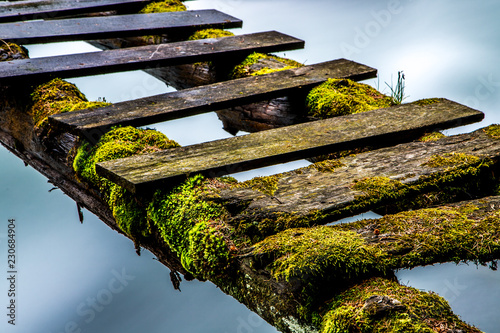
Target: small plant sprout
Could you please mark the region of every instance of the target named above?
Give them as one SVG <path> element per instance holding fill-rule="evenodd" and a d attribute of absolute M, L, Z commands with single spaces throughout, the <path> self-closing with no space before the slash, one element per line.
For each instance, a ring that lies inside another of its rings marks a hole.
<path fill-rule="evenodd" d="M 386 84 L 389 88 L 391 91 L 391 95 L 393 103 L 397 105 L 401 104 L 403 100 L 407 98 L 409 96 L 405 96 L 405 76 L 403 72 L 404 71 L 398 71 L 398 77 L 397 82 L 395 87 L 393 86 L 392 77 L 391 78 L 391 85 L 389 85 L 386 81 Z"/>

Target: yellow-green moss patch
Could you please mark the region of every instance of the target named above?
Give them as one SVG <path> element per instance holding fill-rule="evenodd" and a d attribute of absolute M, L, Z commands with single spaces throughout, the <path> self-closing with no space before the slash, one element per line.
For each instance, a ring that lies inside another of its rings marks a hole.
<path fill-rule="evenodd" d="M 0 61 L 9 61 L 21 59 L 25 59 L 29 58 L 29 54 L 27 49 L 22 46 L 20 46 L 16 44 L 8 42 L 4 42 L 0 40 Z"/>
<path fill-rule="evenodd" d="M 179 146 L 176 142 L 168 139 L 164 134 L 156 131 L 139 129 L 130 126 L 114 128 L 102 137 L 94 147 L 85 142 L 80 145 L 73 163 L 73 167 L 79 178 L 86 180 L 99 189 L 104 199 L 108 204 L 119 227 L 139 244 L 141 238 L 146 236 L 149 232 L 149 226 L 146 219 L 146 211 L 144 206 L 134 194 L 98 175 L 95 170 L 95 165 L 100 162 L 161 150 Z"/>
<path fill-rule="evenodd" d="M 320 333 L 349 333 L 353 332 L 364 333 L 430 333 L 458 330 L 465 332 L 477 333 L 481 331 L 462 322 L 452 311 L 448 303 L 437 294 L 424 292 L 417 289 L 401 285 L 394 281 L 381 278 L 373 278 L 356 285 L 343 292 L 334 298 L 330 305 L 330 310 L 323 316 Z M 386 311 L 380 311 L 374 314 L 369 311 L 370 307 L 366 306 L 368 299 L 378 296 L 385 296 L 401 305 L 393 307 L 388 307 Z"/>
<path fill-rule="evenodd" d="M 310 166 L 321 172 L 333 172 L 337 169 L 344 166 L 344 164 L 338 159 L 327 159 L 313 164 Z"/>
<path fill-rule="evenodd" d="M 329 79 L 328 81 L 311 90 L 306 99 L 306 103 L 308 110 L 310 116 L 323 119 L 338 116 L 362 112 L 392 106 L 392 98 L 382 94 L 375 89 L 365 84 L 361 84 L 347 79 Z"/>
<path fill-rule="evenodd" d="M 500 139 L 500 125 L 496 124 L 489 126 L 482 130 L 487 134 L 487 135 L 494 139 Z"/>
<path fill-rule="evenodd" d="M 423 135 L 422 137 L 418 139 L 418 141 L 423 142 L 430 142 L 437 141 L 447 136 L 440 132 L 431 132 L 433 133 L 428 133 Z"/>
<path fill-rule="evenodd" d="M 234 33 L 221 29 L 203 29 L 205 30 L 200 30 L 195 32 L 194 34 L 189 37 L 189 40 L 197 40 L 215 38 L 223 37 L 234 36 Z"/>
<path fill-rule="evenodd" d="M 293 60 L 275 56 L 266 54 L 258 53 L 253 53 L 246 58 L 242 63 L 234 68 L 229 77 L 233 79 L 240 78 L 250 76 L 254 76 L 272 73 L 273 72 L 294 68 L 302 67 L 303 65 Z M 269 67 L 269 63 L 273 62 L 279 62 L 285 65 L 284 67 L 276 68 Z"/>
<path fill-rule="evenodd" d="M 330 279 L 345 281 L 367 274 L 385 272 L 386 268 L 383 261 L 377 260 L 381 255 L 377 249 L 366 245 L 364 240 L 357 233 L 350 231 L 336 230 L 326 226 L 319 227 L 290 229 L 269 237 L 255 245 L 254 253 L 259 256 L 264 254 L 273 259 L 269 267 L 276 279 L 290 281 L 296 279 L 300 280 L 305 279 L 314 281 L 326 276 Z"/>
<path fill-rule="evenodd" d="M 89 109 L 111 105 L 108 103 L 99 101 L 95 102 L 89 102 L 83 93 L 82 94 L 75 85 L 60 79 L 54 79 L 49 82 L 39 86 L 35 89 L 31 96 L 32 100 L 31 114 L 36 128 L 41 128 L 46 126 L 48 117 L 55 114 L 85 109 Z"/>
<path fill-rule="evenodd" d="M 185 5 L 180 1 L 178 0 L 165 0 L 167 1 L 163 1 L 153 2 L 145 6 L 139 13 L 146 13 L 144 14 L 153 13 L 172 12 L 181 11 L 185 11 L 186 9 Z"/>
<path fill-rule="evenodd" d="M 237 187 L 248 188 L 254 189 L 259 191 L 269 196 L 273 196 L 278 188 L 278 181 L 283 176 L 279 174 L 277 175 L 268 176 L 262 177 L 256 177 L 250 180 L 245 181 L 238 184 L 237 183 Z"/>
<path fill-rule="evenodd" d="M 480 160 L 479 157 L 462 153 L 448 153 L 441 155 L 434 155 L 430 157 L 428 161 L 423 164 L 431 167 L 452 166 L 456 166 L 466 164 L 472 164 L 476 163 Z"/>
<path fill-rule="evenodd" d="M 231 241 L 226 237 L 222 219 L 227 213 L 223 206 L 203 199 L 204 194 L 207 190 L 206 181 L 201 175 L 190 178 L 181 185 L 169 192 L 161 190 L 157 191 L 147 209 L 148 218 L 155 224 L 164 240 L 173 251 L 180 257 L 184 268 L 195 276 L 201 279 L 217 278 L 223 275 L 230 266 L 231 252 Z"/>
<path fill-rule="evenodd" d="M 443 101 L 443 99 L 441 98 L 431 98 L 427 99 L 422 99 L 414 102 L 412 103 L 421 106 L 431 105 Z"/>

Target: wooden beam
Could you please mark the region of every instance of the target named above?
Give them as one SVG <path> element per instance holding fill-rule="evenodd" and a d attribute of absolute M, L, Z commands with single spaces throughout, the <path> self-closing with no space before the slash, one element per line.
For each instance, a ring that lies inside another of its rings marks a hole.
<path fill-rule="evenodd" d="M 198 10 L 194 11 L 187 11 L 149 14 L 134 14 L 114 16 L 77 18 L 45 21 L 33 21 L 17 23 L 6 23 L 0 24 L 0 35 L 3 41 L 24 44 L 44 43 L 67 41 L 125 37 L 174 33 L 181 31 L 188 31 L 211 27 L 233 28 L 242 26 L 242 21 L 231 16 L 215 10 Z"/>
<path fill-rule="evenodd" d="M 44 19 L 52 19 L 58 17 L 70 15 L 76 15 L 89 13 L 102 12 L 114 10 L 131 13 L 138 11 L 153 0 L 81 0 L 77 1 L 73 0 L 30 0 L 26 1 L 6 2 L 0 3 L 0 23 Z"/>
<path fill-rule="evenodd" d="M 29 59 L 7 62 L 0 62 L 0 84 L 8 85 L 14 80 L 39 80 L 54 77 L 64 78 L 99 74 L 123 71 L 150 68 L 157 66 L 170 66 L 182 64 L 219 60 L 224 58 L 231 59 L 239 59 L 253 52 L 275 52 L 303 48 L 304 41 L 273 31 L 245 35 L 153 45 L 78 54 Z"/>
<path fill-rule="evenodd" d="M 290 70 L 282 71 L 260 76 L 256 76 L 222 82 L 135 100 L 115 104 L 108 107 L 91 110 L 84 110 L 50 116 L 49 121 L 57 130 L 70 132 L 87 137 L 94 136 L 94 133 L 103 134 L 113 126 L 122 125 L 142 126 L 225 108 L 288 95 L 294 91 L 310 88 L 325 81 L 329 78 L 350 78 L 356 80 L 371 78 L 376 76 L 376 69 L 343 59 L 337 60 Z"/>
<path fill-rule="evenodd" d="M 447 100 L 442 100 L 436 103 L 422 106 L 414 104 L 408 104 L 361 113 L 280 128 L 228 139 L 220 140 L 153 153 L 99 163 L 95 166 L 98 174 L 134 192 L 153 189 L 162 186 L 171 186 L 185 179 L 187 175 L 200 174 L 213 177 L 315 156 L 345 149 L 349 149 L 382 142 L 400 140 L 405 137 L 432 130 L 438 128 L 442 129 L 478 121 L 484 117 L 483 113 Z"/>

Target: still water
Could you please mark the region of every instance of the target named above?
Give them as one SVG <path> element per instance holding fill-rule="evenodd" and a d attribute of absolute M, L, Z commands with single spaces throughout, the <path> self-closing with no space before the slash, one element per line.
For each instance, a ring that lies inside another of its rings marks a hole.
<path fill-rule="evenodd" d="M 111 230 L 89 212 L 85 211 L 85 222 L 80 224 L 74 202 L 47 183 L 46 179 L 4 149 L 0 148 L 0 251 L 0 305 L 0 332 L 38 332 L 42 333 L 83 332 L 276 332 L 272 328 L 231 298 L 226 296 L 211 283 L 183 282 L 180 293 L 172 289 L 167 269 L 156 261 L 148 251 L 137 257 L 132 242 Z M 486 119 L 482 123 L 450 130 L 446 134 L 465 132 L 493 123 L 499 123 L 500 59 L 500 2 L 491 0 L 476 1 L 456 0 L 347 1 L 325 0 L 304 1 L 292 0 L 200 0 L 186 2 L 189 9 L 215 8 L 244 20 L 244 27 L 234 31 L 238 34 L 270 30 L 277 30 L 306 40 L 306 50 L 286 52 L 287 56 L 306 64 L 310 64 L 345 57 L 379 69 L 379 78 L 367 82 L 388 93 L 387 83 L 402 69 L 406 76 L 407 101 L 430 97 L 445 97 L 486 112 Z M 457 314 L 486 332 L 500 332 L 500 274 L 483 267 L 446 264 L 398 272 L 402 283 L 426 290 L 433 290 L 447 299 Z M 166 92 L 169 88 L 141 72 L 72 79 L 90 99 L 104 97 L 111 103 Z M 228 137 L 213 113 L 168 123 L 156 124 L 157 128 L 183 145 Z M 15 327 L 7 324 L 6 311 L 8 285 L 6 281 L 7 223 L 8 218 L 15 218 L 18 250 L 17 314 Z M 65 43 L 47 46 L 33 45 L 30 49 L 32 57 L 93 50 L 85 43 Z M 305 160 L 237 175 L 239 179 L 279 172 L 305 165 Z"/>

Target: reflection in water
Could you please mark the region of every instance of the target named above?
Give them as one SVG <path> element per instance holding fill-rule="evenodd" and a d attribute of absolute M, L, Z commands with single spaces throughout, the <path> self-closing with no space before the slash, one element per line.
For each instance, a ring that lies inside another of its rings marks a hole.
<path fill-rule="evenodd" d="M 112 231 L 86 211 L 84 225 L 79 224 L 75 203 L 59 191 L 47 192 L 52 186 L 40 175 L 2 148 L 0 152 L 0 222 L 13 217 L 18 221 L 19 253 L 19 332 L 62 332 L 80 329 L 84 332 L 269 332 L 275 331 L 231 298 L 225 296 L 210 283 L 185 282 L 181 285 L 182 293 L 175 292 L 170 283 L 167 270 L 146 252 L 138 258 L 130 241 Z M 346 57 L 379 69 L 379 79 L 369 82 L 382 90 L 398 71 L 403 70 L 406 76 L 408 101 L 431 97 L 446 97 L 486 112 L 486 119 L 483 123 L 446 131 L 448 134 L 465 132 L 499 121 L 500 69 L 497 65 L 500 54 L 500 41 L 497 35 L 500 4 L 496 1 L 471 2 L 466 0 L 420 1 L 401 0 L 353 1 L 323 0 L 308 1 L 288 0 L 199 0 L 186 2 L 190 9 L 217 8 L 244 20 L 244 27 L 236 33 L 277 30 L 306 40 L 306 50 L 286 52 L 286 56 L 307 64 Z M 500 322 L 497 313 L 500 306 L 500 274 L 481 267 L 446 264 L 398 272 L 398 276 L 402 282 L 418 288 L 436 291 L 449 300 L 455 312 L 487 332 L 497 332 Z M 166 92 L 165 86 L 139 72 L 73 80 L 92 101 L 102 96 L 112 102 Z M 227 136 L 214 115 L 195 119 L 201 126 L 194 128 L 193 120 L 156 126 L 184 144 L 218 139 Z M 0 248 L 5 249 L 5 230 L 0 230 Z M 61 46 L 66 53 L 74 53 L 76 46 Z M 1 320 L 1 332 L 13 331 Z M 6 290 L 6 282 L 1 278 L 0 290 Z M 286 171 L 279 167 L 271 173 Z"/>

